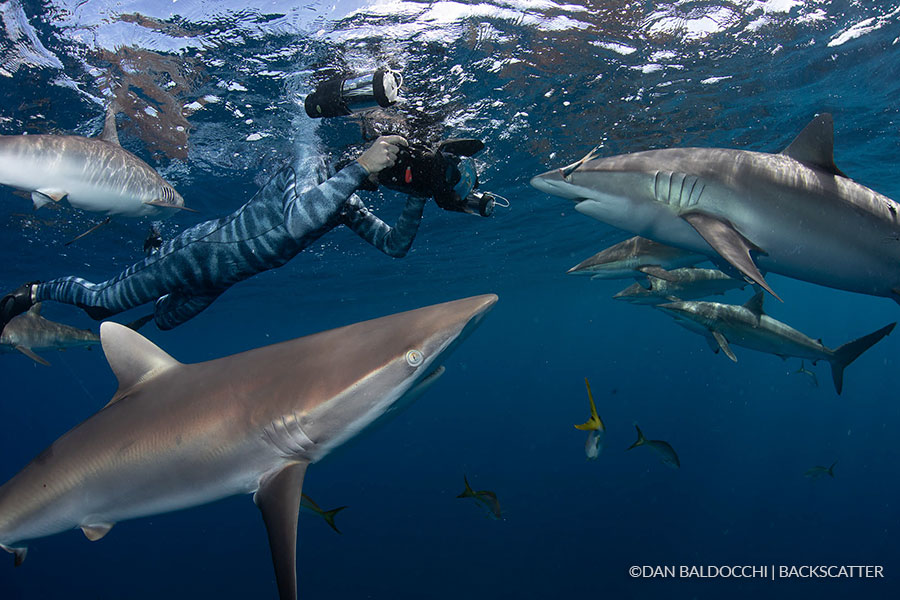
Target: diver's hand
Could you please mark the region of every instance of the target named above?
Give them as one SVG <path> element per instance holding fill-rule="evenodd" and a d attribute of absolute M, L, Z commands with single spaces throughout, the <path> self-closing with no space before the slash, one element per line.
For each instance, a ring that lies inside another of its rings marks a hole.
<path fill-rule="evenodd" d="M 380 136 L 356 161 L 371 174 L 376 174 L 384 169 L 394 165 L 399 151 L 399 146 L 408 146 L 407 140 L 400 136 L 396 135 Z"/>

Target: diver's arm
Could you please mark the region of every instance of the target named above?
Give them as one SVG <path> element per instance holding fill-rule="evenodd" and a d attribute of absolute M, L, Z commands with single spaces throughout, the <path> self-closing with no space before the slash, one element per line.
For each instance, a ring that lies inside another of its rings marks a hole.
<path fill-rule="evenodd" d="M 284 224 L 293 238 L 298 239 L 329 226 L 334 216 L 368 176 L 394 164 L 398 150 L 398 145 L 407 145 L 406 140 L 398 136 L 384 136 L 377 139 L 359 158 L 319 185 L 300 194 L 296 190 L 296 176 L 288 177 L 283 190 L 283 204 Z"/>
<path fill-rule="evenodd" d="M 427 198 L 409 196 L 405 207 L 395 225 L 391 227 L 371 212 L 356 195 L 352 195 L 346 203 L 341 221 L 349 227 L 362 238 L 387 255 L 398 258 L 405 256 L 410 248 L 417 233 Z"/>

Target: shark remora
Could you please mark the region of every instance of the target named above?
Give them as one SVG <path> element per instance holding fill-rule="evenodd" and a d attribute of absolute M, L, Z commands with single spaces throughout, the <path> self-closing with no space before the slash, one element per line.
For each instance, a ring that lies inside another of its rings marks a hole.
<path fill-rule="evenodd" d="M 57 440 L 0 489 L 0 546 L 14 554 L 19 565 L 27 550 L 12 544 L 79 527 L 91 541 L 100 539 L 119 521 L 198 505 L 235 494 L 252 493 L 266 524 L 281 600 L 296 598 L 296 536 L 302 484 L 307 467 L 390 411 L 418 396 L 443 370 L 439 363 L 482 319 L 498 298 L 494 295 L 482 295 L 379 318 L 202 363 L 181 364 L 135 331 L 109 321 L 101 324 L 101 343 L 120 386 L 108 405 Z"/>
<path fill-rule="evenodd" d="M 782 153 L 774 154 L 728 149 L 703 148 L 661 149 L 603 158 L 591 154 L 570 166 L 534 177 L 530 183 L 541 191 L 574 200 L 578 211 L 609 224 L 656 241 L 706 255 L 732 267 L 773 294 L 760 269 L 831 287 L 900 300 L 900 204 L 846 177 L 833 163 L 833 122 L 830 114 L 818 115 Z"/>
<path fill-rule="evenodd" d="M 28 311 L 11 319 L 3 329 L 0 335 L 0 352 L 11 351 L 18 351 L 41 364 L 51 366 L 48 361 L 35 354 L 34 350 L 60 350 L 72 347 L 90 347 L 96 345 L 100 342 L 100 337 L 91 330 L 81 329 L 48 320 L 41 316 L 41 303 L 36 303 Z"/>
<path fill-rule="evenodd" d="M 138 157 L 120 146 L 116 129 L 114 109 L 107 113 L 104 130 L 98 138 L 64 135 L 26 135 L 0 136 L 0 184 L 11 186 L 29 194 L 36 208 L 65 199 L 75 208 L 115 216 L 138 217 L 158 215 L 166 209 L 186 209 L 181 195 L 151 167 Z"/>

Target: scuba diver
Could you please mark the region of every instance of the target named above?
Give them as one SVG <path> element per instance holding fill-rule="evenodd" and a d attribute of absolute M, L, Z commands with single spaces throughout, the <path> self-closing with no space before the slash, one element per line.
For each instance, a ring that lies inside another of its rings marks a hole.
<path fill-rule="evenodd" d="M 470 167 L 458 168 L 461 159 L 445 151 L 414 155 L 407 150 L 408 142 L 400 136 L 381 136 L 358 158 L 329 178 L 318 185 L 304 190 L 298 174 L 311 171 L 300 158 L 281 170 L 251 200 L 229 216 L 196 225 L 161 245 L 160 249 L 106 282 L 93 283 L 74 276 L 25 284 L 0 300 L 0 331 L 13 318 L 39 302 L 52 301 L 76 305 L 97 321 L 149 302 L 155 302 L 153 317 L 160 330 L 172 329 L 200 313 L 233 284 L 266 270 L 281 266 L 333 228 L 344 224 L 386 255 L 403 258 L 413 242 L 429 195 L 462 210 L 475 182 L 467 173 L 475 173 Z M 411 193 L 397 222 L 392 228 L 372 213 L 354 193 L 367 179 L 389 169 L 399 179 L 385 182 L 387 187 Z"/>
<path fill-rule="evenodd" d="M 324 159 L 309 146 L 309 152 L 300 152 L 245 204 L 231 215 L 197 224 L 156 248 L 157 240 L 146 246 L 147 257 L 105 282 L 93 283 L 72 275 L 45 282 L 28 282 L 0 300 L 0 333 L 10 320 L 39 302 L 52 301 L 76 305 L 97 321 L 150 302 L 155 302 L 152 317 L 161 330 L 172 329 L 199 314 L 232 285 L 261 272 L 283 265 L 334 227 L 344 224 L 387 256 L 405 257 L 416 235 L 427 198 L 432 197 L 442 209 L 490 216 L 496 196 L 476 191 L 479 182 L 470 156 L 484 148 L 480 140 L 446 140 L 433 149 L 413 144 L 400 135 L 380 135 L 361 155 L 330 176 Z M 354 192 L 358 189 L 377 189 L 378 184 L 408 194 L 407 203 L 393 228 L 374 215 Z"/>

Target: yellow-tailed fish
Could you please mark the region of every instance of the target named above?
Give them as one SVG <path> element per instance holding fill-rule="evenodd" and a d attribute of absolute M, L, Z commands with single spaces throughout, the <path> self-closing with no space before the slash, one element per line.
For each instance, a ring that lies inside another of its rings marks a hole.
<path fill-rule="evenodd" d="M 647 446 L 656 452 L 662 463 L 673 468 L 680 468 L 680 462 L 676 453 L 672 447 L 668 442 L 661 440 L 647 440 L 638 426 L 635 424 L 638 436 L 638 440 L 625 450 L 629 450 L 639 446 Z"/>
<path fill-rule="evenodd" d="M 588 379 L 585 377 L 585 382 L 589 399 L 591 416 L 588 421 L 582 424 L 573 426 L 577 429 L 589 432 L 585 446 L 585 450 L 587 458 L 592 460 L 597 458 L 602 450 L 606 431 L 605 426 L 598 414 L 592 394 Z"/>
<path fill-rule="evenodd" d="M 487 510 L 488 516 L 493 519 L 498 520 L 502 518 L 500 506 L 496 494 L 492 491 L 484 490 L 478 491 L 474 491 L 468 483 L 466 476 L 464 476 L 465 486 L 465 490 L 456 498 L 472 498 L 480 505 Z"/>

